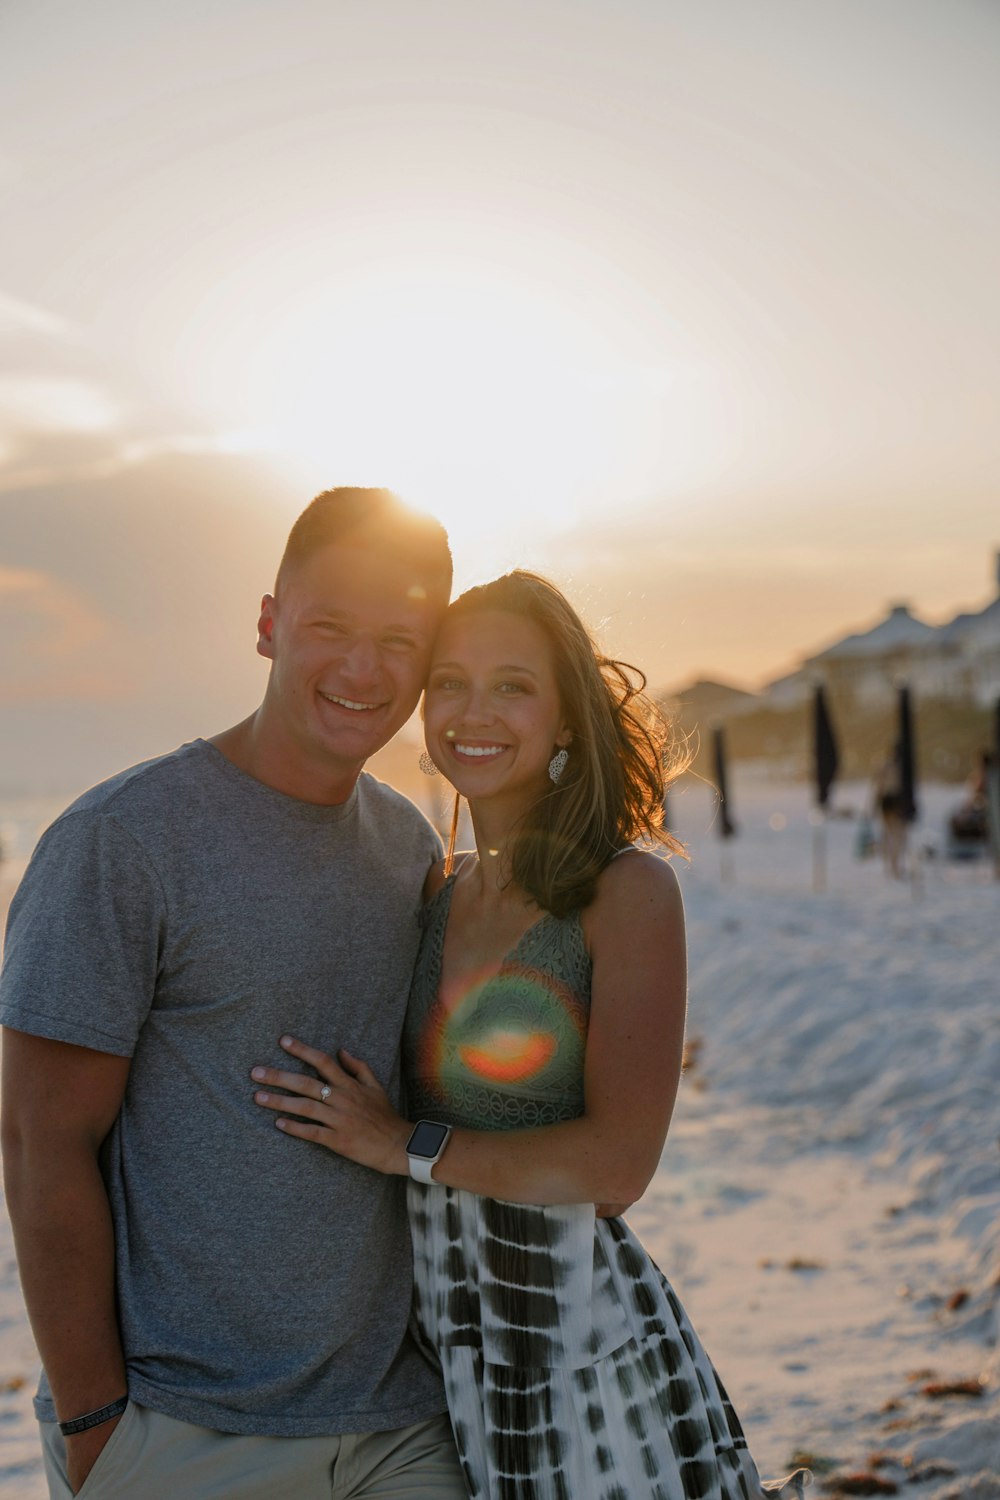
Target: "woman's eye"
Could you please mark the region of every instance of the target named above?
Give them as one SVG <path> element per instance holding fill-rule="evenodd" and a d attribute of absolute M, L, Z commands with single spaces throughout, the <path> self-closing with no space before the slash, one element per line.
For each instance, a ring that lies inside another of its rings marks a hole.
<path fill-rule="evenodd" d="M 432 680 L 429 686 L 429 690 L 434 691 L 454 691 L 460 689 L 463 685 L 461 680 L 453 678 Z"/>
<path fill-rule="evenodd" d="M 526 691 L 523 684 L 515 682 L 505 682 L 498 685 L 498 690 L 503 693 L 508 694 L 517 694 Z"/>

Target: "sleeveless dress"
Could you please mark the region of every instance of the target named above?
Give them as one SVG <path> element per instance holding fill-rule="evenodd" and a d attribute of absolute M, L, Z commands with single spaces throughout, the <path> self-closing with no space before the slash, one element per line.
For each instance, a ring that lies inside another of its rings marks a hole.
<path fill-rule="evenodd" d="M 762 1484 L 728 1396 L 669 1284 L 623 1219 L 597 1219 L 593 1205 L 530 1206 L 504 1202 L 438 1184 L 427 1185 L 407 1183 L 415 1275 L 414 1321 L 417 1340 L 442 1371 L 452 1425 L 471 1500 L 759 1500 L 763 1495 L 802 1496 L 803 1471 L 775 1484 Z M 403 1040 L 409 1115 L 482 1131 L 535 1127 L 577 1118 L 583 1111 L 583 1063 L 590 995 L 591 965 L 578 912 L 562 918 L 544 914 L 522 937 L 495 974 L 470 990 L 446 1013 L 439 996 L 445 930 L 455 882 L 452 876 L 427 906 Z"/>

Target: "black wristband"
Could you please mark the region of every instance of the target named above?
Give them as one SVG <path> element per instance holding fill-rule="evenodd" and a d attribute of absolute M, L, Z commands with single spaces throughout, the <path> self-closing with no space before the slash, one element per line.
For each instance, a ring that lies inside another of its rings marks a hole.
<path fill-rule="evenodd" d="M 129 1399 L 127 1393 L 110 1404 L 74 1419 L 59 1423 L 60 1432 L 65 1436 L 74 1435 L 104 1423 L 122 1414 L 126 1409 Z"/>

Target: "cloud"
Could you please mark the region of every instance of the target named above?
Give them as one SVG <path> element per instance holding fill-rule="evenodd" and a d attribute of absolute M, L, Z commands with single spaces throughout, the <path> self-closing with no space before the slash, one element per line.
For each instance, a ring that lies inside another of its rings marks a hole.
<path fill-rule="evenodd" d="M 0 703 L 9 704 L 53 699 L 103 699 L 118 696 L 127 690 L 127 681 L 108 664 L 105 652 L 97 650 L 106 644 L 110 633 L 108 620 L 73 588 L 50 573 L 37 569 L 0 566 L 0 627 L 6 647 L 0 659 Z"/>
<path fill-rule="evenodd" d="M 31 430 L 21 427 L 0 438 L 0 493 L 28 493 L 46 488 L 106 477 L 122 466 L 120 434 L 116 431 L 51 431 Z"/>
<path fill-rule="evenodd" d="M 0 379 L 0 419 L 4 418 L 17 429 L 47 432 L 100 432 L 115 428 L 121 419 L 120 406 L 96 383 L 80 379 L 14 375 Z"/>
<path fill-rule="evenodd" d="M 135 405 L 117 394 L 126 387 L 120 374 L 110 370 L 73 325 L 52 313 L 0 290 L 0 433 L 0 491 L 39 485 L 76 474 L 103 472 L 116 459 L 127 411 Z"/>
<path fill-rule="evenodd" d="M 265 451 L 268 446 L 266 436 L 251 430 L 209 431 L 164 404 L 133 371 L 110 366 L 76 327 L 44 309 L 0 291 L 0 493 L 37 492 L 97 481 L 109 481 L 126 468 L 137 468 L 174 455 L 234 455 Z"/>
<path fill-rule="evenodd" d="M 0 291 L 0 335 L 27 332 L 63 339 L 73 337 L 73 331 L 68 323 L 45 310 L 11 296 Z"/>
<path fill-rule="evenodd" d="M 0 622 L 6 649 L 0 657 L 0 694 L 5 730 L 0 776 L 11 789 L 73 789 L 200 734 L 211 734 L 251 712 L 263 689 L 267 669 L 254 650 L 260 595 L 270 588 L 291 519 L 311 496 L 298 492 L 259 459 L 214 452 L 158 452 L 125 464 L 108 462 L 100 474 L 63 473 L 58 479 L 19 489 L 0 489 Z"/>

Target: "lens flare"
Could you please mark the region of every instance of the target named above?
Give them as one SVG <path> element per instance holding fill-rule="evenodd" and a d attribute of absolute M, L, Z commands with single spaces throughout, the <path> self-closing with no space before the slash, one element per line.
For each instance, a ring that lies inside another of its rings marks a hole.
<path fill-rule="evenodd" d="M 539 1032 L 528 1033 L 503 1029 L 494 1031 L 481 1046 L 459 1045 L 458 1053 L 467 1069 L 484 1078 L 497 1083 L 524 1082 L 540 1073 L 555 1052 L 556 1040 L 553 1035 Z"/>
<path fill-rule="evenodd" d="M 499 971 L 476 974 L 447 1005 L 441 999 L 431 1008 L 422 1031 L 415 1060 L 418 1077 L 443 1102 L 457 1102 L 471 1088 L 502 1089 L 523 1098 L 552 1092 L 578 1093 L 586 1034 L 586 1010 L 568 984 L 525 964 L 508 963 Z"/>

